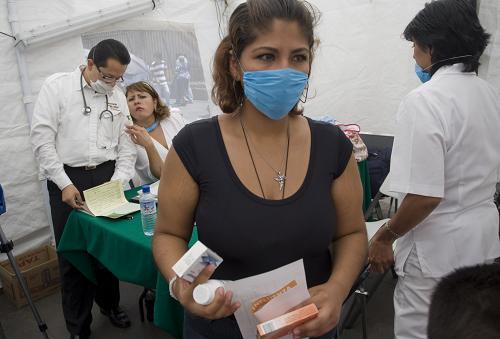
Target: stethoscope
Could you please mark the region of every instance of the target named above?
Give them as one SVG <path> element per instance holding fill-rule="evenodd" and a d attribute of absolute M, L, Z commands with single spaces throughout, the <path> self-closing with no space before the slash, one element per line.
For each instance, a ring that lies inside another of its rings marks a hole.
<path fill-rule="evenodd" d="M 86 98 L 84 93 L 83 82 L 83 71 L 86 69 L 84 68 L 81 73 L 80 80 L 80 84 L 84 107 L 83 108 L 83 113 L 85 116 L 89 116 L 92 111 L 91 107 L 87 104 Z M 112 125 L 114 121 L 114 117 L 112 113 L 109 109 L 109 105 L 108 96 L 106 93 L 105 97 L 106 103 L 106 107 L 99 115 L 99 123 L 103 117 L 109 117 L 111 120 Z M 109 149 L 111 148 L 111 144 L 108 146 L 102 146 L 99 148 L 105 149 Z M 113 138 L 114 131 L 112 129 L 112 134 L 111 141 Z"/>
<path fill-rule="evenodd" d="M 85 69 L 86 68 L 84 68 L 81 73 L 80 80 L 80 84 L 83 102 L 84 105 L 83 110 L 83 114 L 87 116 L 92 112 L 92 110 L 90 106 L 88 106 L 84 92 L 83 85 L 83 73 Z M 114 117 L 112 113 L 109 109 L 109 106 L 108 95 L 106 94 L 105 93 L 106 107 L 99 115 L 99 120 L 100 120 L 104 117 L 108 116 L 110 118 L 112 123 L 114 121 Z"/>

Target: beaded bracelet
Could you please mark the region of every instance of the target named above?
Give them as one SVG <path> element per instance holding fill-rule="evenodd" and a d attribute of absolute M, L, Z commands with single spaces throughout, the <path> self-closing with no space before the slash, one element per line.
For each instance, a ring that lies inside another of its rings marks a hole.
<path fill-rule="evenodd" d="M 390 227 L 390 220 L 388 220 L 385 224 L 386 229 L 392 234 L 395 239 L 400 238 L 401 236 L 401 235 L 393 231 Z"/>

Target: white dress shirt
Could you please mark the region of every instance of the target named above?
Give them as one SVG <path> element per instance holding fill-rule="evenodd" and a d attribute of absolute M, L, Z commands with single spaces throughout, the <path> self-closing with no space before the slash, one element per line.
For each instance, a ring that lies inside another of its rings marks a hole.
<path fill-rule="evenodd" d="M 441 277 L 458 267 L 477 264 L 500 256 L 499 225 L 499 216 L 493 200 L 495 185 L 499 180 L 500 158 L 500 100 L 493 87 L 473 73 L 461 73 L 463 63 L 440 68 L 429 81 L 411 92 L 401 103 L 397 117 L 397 129 L 391 161 L 390 191 L 442 198 L 441 203 L 426 219 L 397 241 L 395 252 L 397 273 L 403 275 L 403 266 L 414 244 L 422 271 L 425 277 Z"/>
<path fill-rule="evenodd" d="M 137 149 L 137 158 L 135 166 L 137 180 L 133 180 L 140 185 L 149 184 L 158 180 L 151 172 L 150 169 L 148 156 L 146 150 L 141 145 L 136 145 Z M 173 137 L 185 126 L 186 122 L 180 114 L 176 112 L 172 112 L 170 116 L 160 121 L 160 126 L 162 130 L 169 149 L 171 148 Z M 169 150 L 160 143 L 152 138 L 155 147 L 161 159 L 164 161 Z"/>
<path fill-rule="evenodd" d="M 72 72 L 66 73 L 57 73 L 47 78 L 42 86 L 35 105 L 31 129 L 31 140 L 35 155 L 40 167 L 41 178 L 45 178 L 54 182 L 61 190 L 72 183 L 64 170 L 63 165 L 74 167 L 87 166 L 95 166 L 110 160 L 116 160 L 115 171 L 111 180 L 119 179 L 125 184 L 134 174 L 134 166 L 136 158 L 136 149 L 129 136 L 125 132 L 125 125 L 130 117 L 126 99 L 122 91 L 116 87 L 108 98 L 108 108 L 111 113 L 107 112 L 101 114 L 106 108 L 106 96 L 95 92 L 81 77 L 81 68 L 79 67 Z M 84 115 L 84 105 L 81 87 L 82 82 L 87 104 L 92 110 L 89 115 Z"/>

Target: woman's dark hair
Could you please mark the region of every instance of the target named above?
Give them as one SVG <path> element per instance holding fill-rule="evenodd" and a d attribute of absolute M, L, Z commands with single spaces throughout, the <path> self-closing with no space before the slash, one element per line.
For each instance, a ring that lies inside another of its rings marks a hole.
<path fill-rule="evenodd" d="M 247 0 L 236 8 L 230 17 L 227 36 L 220 43 L 215 54 L 213 66 L 213 74 L 214 86 L 212 90 L 212 100 L 220 107 L 223 112 L 229 113 L 235 111 L 244 99 L 244 94 L 242 83 L 234 80 L 230 72 L 230 62 L 232 57 L 240 58 L 243 50 L 256 39 L 258 35 L 270 30 L 273 19 L 281 19 L 292 22 L 297 22 L 308 42 L 310 50 L 310 60 L 312 60 L 316 43 L 314 32 L 314 28 L 319 18 L 319 12 L 312 7 L 307 1 L 299 0 Z M 292 109 L 291 114 L 302 114 L 297 106 Z"/>
<path fill-rule="evenodd" d="M 170 116 L 170 111 L 168 107 L 162 101 L 157 91 L 148 83 L 144 81 L 141 81 L 134 83 L 127 86 L 125 96 L 127 97 L 129 92 L 131 91 L 144 92 L 149 94 L 157 102 L 153 112 L 156 121 L 160 121 Z M 134 117 L 131 118 L 135 121 Z"/>
<path fill-rule="evenodd" d="M 488 44 L 490 36 L 481 25 L 474 5 L 468 0 L 437 0 L 426 4 L 424 9 L 422 9 L 408 25 L 403 34 L 406 40 L 412 41 L 425 51 L 431 49 L 432 64 L 436 63 L 430 71 L 431 75 L 435 73 L 440 67 L 460 62 L 464 64 L 463 72 L 477 72 L 480 64 L 479 59 Z M 466 55 L 472 56 L 457 58 Z M 446 60 L 444 59 L 455 58 L 456 59 Z"/>
<path fill-rule="evenodd" d="M 127 65 L 130 63 L 131 59 L 130 55 L 126 47 L 119 41 L 112 39 L 106 39 L 101 41 L 89 51 L 88 59 L 92 59 L 95 65 L 99 67 L 106 67 L 107 61 L 109 59 L 114 59 L 118 61 L 121 65 Z"/>

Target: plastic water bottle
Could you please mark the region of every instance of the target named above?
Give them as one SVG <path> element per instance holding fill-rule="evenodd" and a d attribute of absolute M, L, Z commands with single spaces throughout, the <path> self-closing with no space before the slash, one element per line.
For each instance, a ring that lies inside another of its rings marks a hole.
<path fill-rule="evenodd" d="M 146 236 L 152 236 L 154 233 L 154 228 L 156 220 L 157 213 L 156 206 L 156 200 L 154 195 L 150 193 L 150 185 L 142 185 L 142 191 L 143 193 L 139 200 L 140 203 L 141 217 L 143 231 Z"/>

